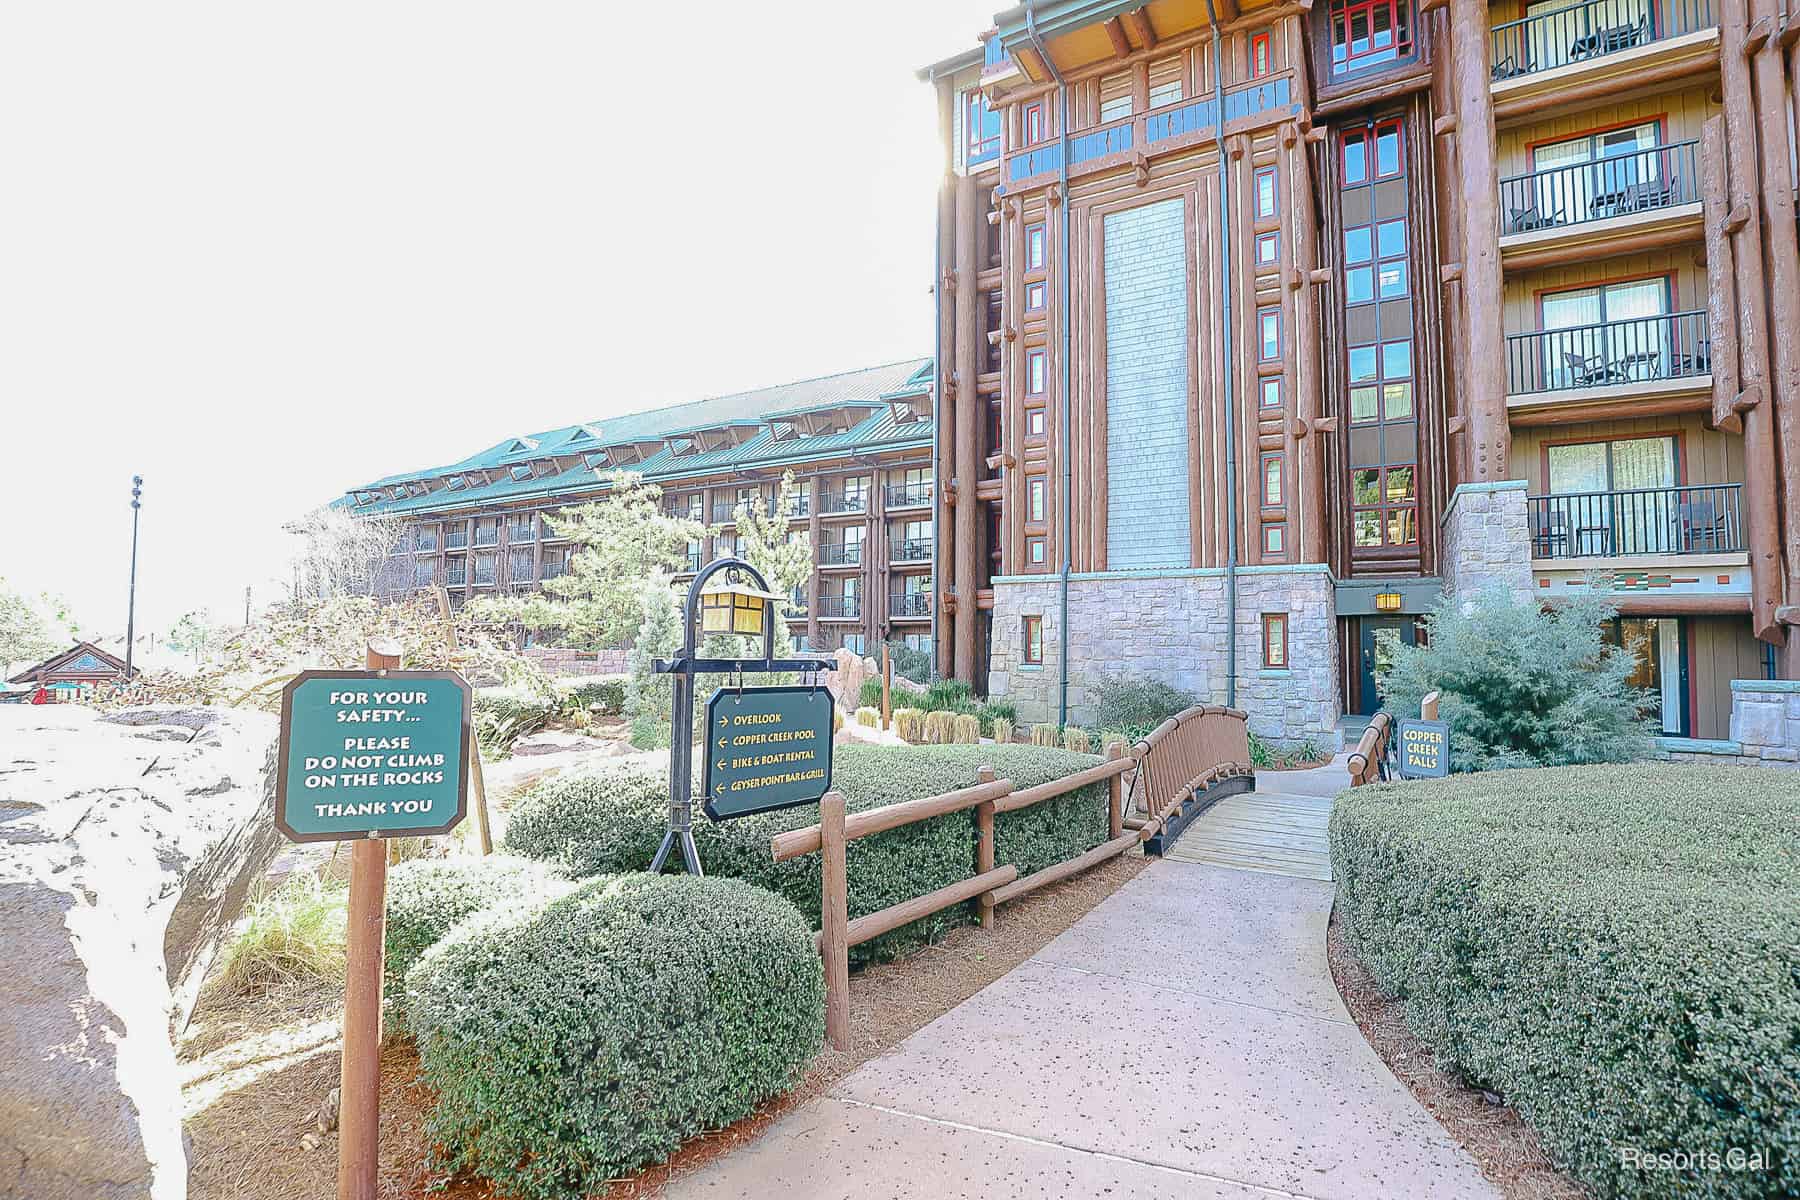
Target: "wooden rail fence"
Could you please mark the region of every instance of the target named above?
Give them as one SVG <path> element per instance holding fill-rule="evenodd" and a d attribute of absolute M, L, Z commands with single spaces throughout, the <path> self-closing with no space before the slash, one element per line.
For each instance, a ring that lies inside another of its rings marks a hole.
<path fill-rule="evenodd" d="M 1227 781 L 1242 781 L 1230 790 L 1245 790 L 1252 779 L 1244 712 L 1200 705 L 1171 718 L 1129 749 L 1117 742 L 1110 745 L 1104 762 L 1046 783 L 1019 789 L 984 765 L 972 786 L 850 814 L 842 792 L 830 792 L 822 799 L 820 823 L 774 836 L 770 844 L 774 861 L 783 862 L 814 852 L 821 854 L 822 900 L 818 945 L 826 967 L 826 1035 L 833 1048 L 847 1049 L 850 1042 L 848 982 L 850 948 L 959 903 L 977 902 L 981 928 L 993 930 L 997 906 L 1048 884 L 1068 878 L 1142 843 L 1155 854 L 1165 833 L 1207 806 Z M 848 917 L 847 843 L 913 823 L 973 809 L 976 870 L 969 878 L 852 920 Z M 1016 865 L 995 862 L 995 819 L 998 814 L 1017 811 L 1100 782 L 1108 783 L 1108 839 L 1082 854 L 1021 877 Z"/>
<path fill-rule="evenodd" d="M 1393 775 L 1391 762 L 1395 732 L 1394 718 L 1384 711 L 1375 715 L 1359 740 L 1356 750 L 1349 757 L 1348 764 L 1352 787 L 1390 779 Z M 1433 690 L 1421 699 L 1421 718 L 1430 721 L 1438 720 L 1439 692 Z"/>

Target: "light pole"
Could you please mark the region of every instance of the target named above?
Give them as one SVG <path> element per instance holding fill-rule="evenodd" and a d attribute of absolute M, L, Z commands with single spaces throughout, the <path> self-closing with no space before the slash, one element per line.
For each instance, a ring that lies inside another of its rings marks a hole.
<path fill-rule="evenodd" d="M 129 683 L 133 673 L 133 661 L 135 626 L 135 579 L 137 560 L 139 514 L 141 503 L 142 476 L 134 475 L 132 479 L 132 543 L 130 577 L 128 597 L 128 620 L 126 646 L 126 682 Z"/>

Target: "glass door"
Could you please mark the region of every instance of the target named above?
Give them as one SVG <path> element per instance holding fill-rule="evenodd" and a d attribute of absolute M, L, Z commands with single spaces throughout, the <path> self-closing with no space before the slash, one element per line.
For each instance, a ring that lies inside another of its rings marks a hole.
<path fill-rule="evenodd" d="M 1535 542 L 1549 554 L 1566 544 L 1576 556 L 1603 556 L 1670 552 L 1677 545 L 1679 508 L 1676 502 L 1679 467 L 1676 439 L 1672 436 L 1557 445 L 1547 447 L 1549 497 Z"/>
<path fill-rule="evenodd" d="M 1687 736 L 1690 727 L 1686 683 L 1688 670 L 1684 649 L 1685 642 L 1681 618 L 1664 617 L 1660 618 L 1616 618 L 1609 628 L 1607 640 L 1628 650 L 1637 658 L 1637 666 L 1626 682 L 1651 694 L 1649 713 L 1658 723 L 1659 732 L 1667 736 Z"/>

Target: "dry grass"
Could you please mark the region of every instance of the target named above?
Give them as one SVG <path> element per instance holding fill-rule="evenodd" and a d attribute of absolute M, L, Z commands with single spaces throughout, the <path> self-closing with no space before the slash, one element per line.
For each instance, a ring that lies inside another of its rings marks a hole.
<path fill-rule="evenodd" d="M 347 889 L 336 881 L 305 870 L 293 872 L 272 889 L 264 887 L 251 899 L 246 917 L 221 953 L 220 980 L 223 987 L 245 994 L 292 990 L 316 982 L 342 982 L 344 966 Z"/>
<path fill-rule="evenodd" d="M 209 987 L 180 1046 L 187 1130 L 192 1140 L 189 1195 L 194 1200 L 310 1200 L 334 1194 L 337 1136 L 329 1133 L 317 1149 L 302 1149 L 300 1137 L 313 1129 L 312 1115 L 338 1079 L 340 994 L 333 986 L 315 984 L 274 989 L 251 999 L 217 986 Z M 732 1126 L 693 1139 L 670 1160 L 609 1188 L 602 1200 L 649 1200 L 673 1174 L 727 1152 L 759 1135 L 781 1113 L 820 1094 L 863 1062 L 880 1054 L 1020 964 L 1145 867 L 1147 861 L 1135 851 L 1002 907 L 994 934 L 965 926 L 903 960 L 871 966 L 851 976 L 852 1047 L 842 1052 L 825 1049 L 796 1089 Z M 393 1042 L 383 1052 L 380 1195 L 385 1200 L 496 1200 L 486 1182 L 461 1177 L 441 1187 L 424 1165 L 428 1149 L 422 1123 L 432 1097 L 417 1079 L 417 1060 L 409 1043 Z"/>
<path fill-rule="evenodd" d="M 1545 1155 L 1534 1131 L 1511 1109 L 1438 1067 L 1431 1051 L 1406 1027 L 1401 1003 L 1385 995 L 1348 946 L 1342 934 L 1340 917 L 1334 910 L 1328 932 L 1328 954 L 1331 971 L 1340 994 L 1367 1040 L 1391 1071 L 1462 1146 L 1508 1200 L 1587 1200 L 1589 1194 L 1575 1181 L 1557 1170 Z"/>

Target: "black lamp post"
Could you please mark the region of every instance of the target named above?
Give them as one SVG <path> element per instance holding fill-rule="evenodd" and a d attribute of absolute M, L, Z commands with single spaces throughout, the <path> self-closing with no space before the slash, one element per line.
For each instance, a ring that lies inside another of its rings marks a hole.
<path fill-rule="evenodd" d="M 134 475 L 132 479 L 132 543 L 128 606 L 128 621 L 126 645 L 126 681 L 129 682 L 133 674 L 133 661 L 135 626 L 135 579 L 137 560 L 139 515 L 142 484 L 142 476 Z"/>

